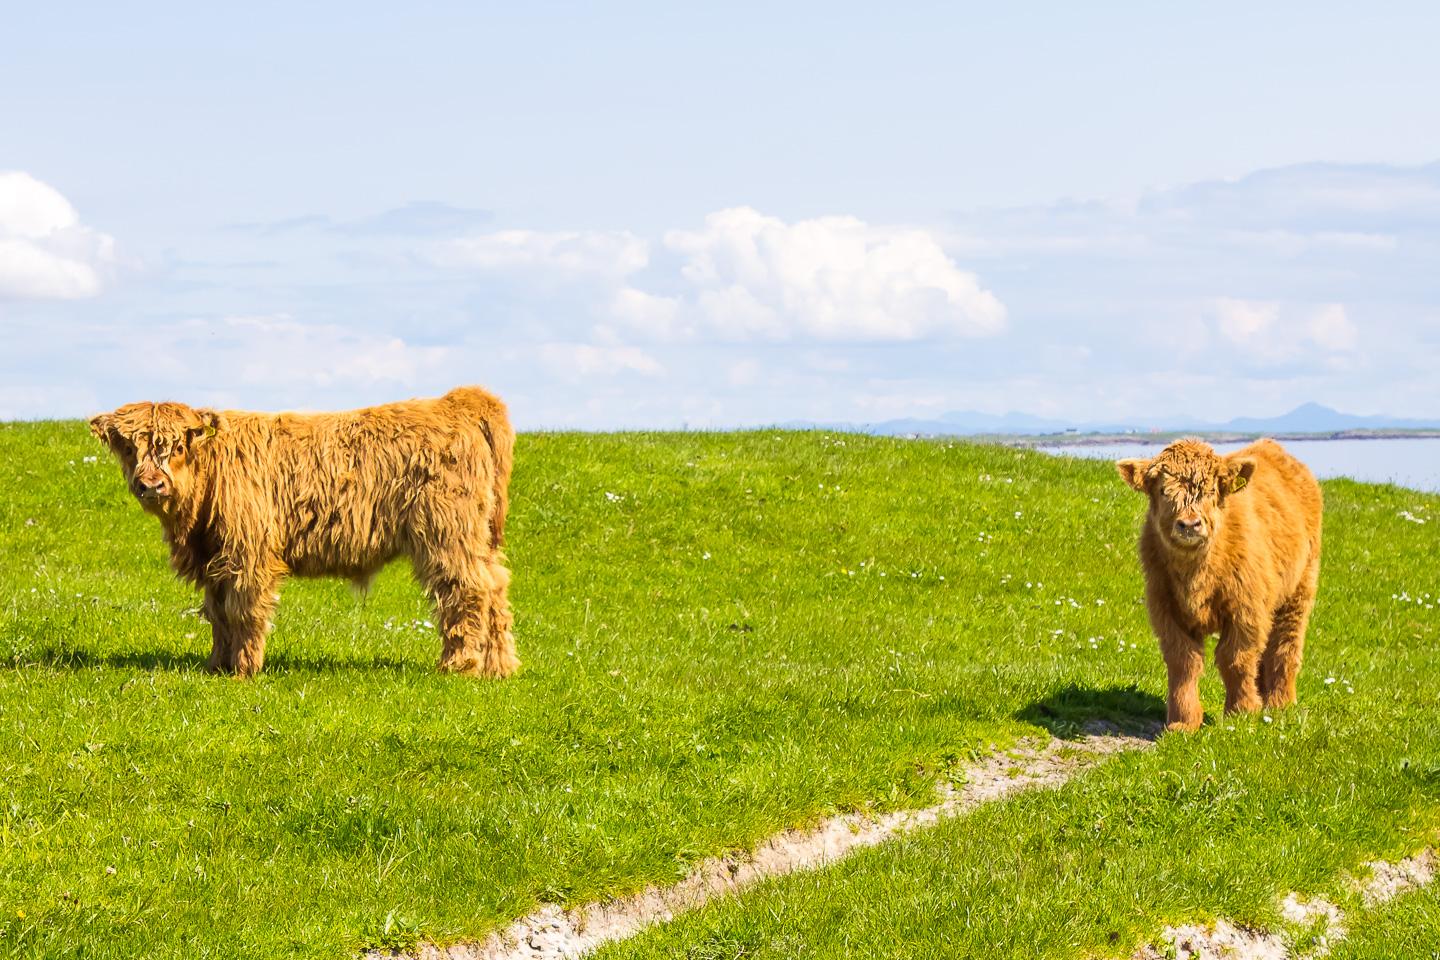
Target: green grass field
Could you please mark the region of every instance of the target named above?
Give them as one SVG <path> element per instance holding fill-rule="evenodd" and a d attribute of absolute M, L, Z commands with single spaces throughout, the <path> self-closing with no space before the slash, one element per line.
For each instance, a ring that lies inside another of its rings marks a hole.
<path fill-rule="evenodd" d="M 1070 732 L 1088 718 L 1162 717 L 1163 669 L 1145 620 L 1134 539 L 1143 503 L 1108 466 L 995 447 L 804 433 L 522 435 L 508 532 L 522 673 L 502 683 L 441 676 L 429 609 L 402 564 L 385 571 L 365 598 L 329 580 L 288 584 L 261 678 L 248 683 L 203 674 L 209 628 L 195 615 L 200 597 L 169 574 L 158 525 L 130 500 L 115 466 L 78 422 L 0 426 L 0 955 L 146 958 L 348 956 L 365 946 L 476 939 L 546 900 L 573 904 L 677 878 L 694 862 L 837 810 L 928 804 L 935 783 L 975 756 L 1029 733 Z M 780 879 L 608 949 L 604 956 L 1126 956 L 1170 922 L 1219 916 L 1270 921 L 1276 896 L 1290 889 L 1346 899 L 1340 873 L 1370 858 L 1403 856 L 1435 840 L 1440 821 L 1440 524 L 1401 517 L 1440 518 L 1440 497 L 1336 481 L 1327 485 L 1326 554 L 1298 707 L 1269 721 L 1221 719 L 1213 669 L 1203 687 L 1211 723 L 1196 736 L 1165 737 L 1154 751 L 1121 757 L 1055 791 L 1021 796 L 810 875 Z M 1440 942 L 1435 892 L 1424 890 L 1362 915 L 1342 956 L 1378 957 L 1401 930 L 1420 951 Z"/>

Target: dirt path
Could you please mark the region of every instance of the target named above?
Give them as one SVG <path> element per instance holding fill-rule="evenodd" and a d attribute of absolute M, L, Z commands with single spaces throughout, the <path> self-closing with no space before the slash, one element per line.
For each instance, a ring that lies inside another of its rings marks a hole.
<path fill-rule="evenodd" d="M 644 928 L 765 879 L 828 865 L 859 849 L 874 846 L 900 834 L 931 826 L 939 821 L 1024 790 L 1056 786 L 1115 753 L 1148 746 L 1150 739 L 1101 728 L 1078 740 L 1025 741 L 1015 749 L 994 755 L 966 769 L 961 783 L 944 785 L 939 802 L 929 807 L 877 816 L 847 814 L 829 818 L 810 830 L 786 831 L 764 842 L 748 856 L 707 859 L 676 885 L 650 888 L 628 897 L 566 909 L 547 905 L 479 943 L 437 947 L 427 944 L 410 953 L 367 952 L 367 960 L 398 956 L 428 960 L 557 960 L 582 956 L 601 945 L 633 936 Z"/>
<path fill-rule="evenodd" d="M 1209 926 L 1189 925 L 1166 928 L 1160 944 L 1144 948 L 1134 954 L 1134 960 L 1301 960 L 1318 960 L 1346 935 L 1345 918 L 1339 907 L 1323 899 L 1303 900 L 1291 893 L 1281 901 L 1280 910 L 1285 922 L 1309 945 L 1292 951 L 1290 931 L 1264 931 L 1236 925 L 1222 919 Z M 1367 863 L 1368 876 L 1352 882 L 1367 909 L 1377 906 L 1408 890 L 1426 885 L 1432 881 L 1440 864 L 1433 850 L 1428 849 L 1395 864 L 1382 861 Z"/>

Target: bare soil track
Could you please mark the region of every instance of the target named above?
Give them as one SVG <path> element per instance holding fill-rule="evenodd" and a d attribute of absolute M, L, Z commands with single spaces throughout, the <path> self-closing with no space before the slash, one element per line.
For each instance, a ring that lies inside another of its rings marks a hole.
<path fill-rule="evenodd" d="M 1077 740 L 1025 741 L 1013 749 L 997 753 L 966 769 L 960 779 L 942 786 L 938 802 L 927 807 L 875 816 L 848 814 L 831 817 L 811 829 L 786 831 L 765 841 L 747 855 L 707 859 L 676 885 L 649 888 L 632 895 L 567 909 L 548 904 L 481 942 L 443 947 L 425 944 L 410 952 L 369 951 L 366 960 L 400 956 L 420 960 L 556 960 L 579 957 L 608 942 L 626 939 L 655 924 L 771 877 L 826 866 L 859 849 L 875 846 L 897 835 L 924 828 L 1020 791 L 1056 786 L 1117 752 L 1149 746 L 1155 731 L 1138 736 L 1099 725 Z"/>

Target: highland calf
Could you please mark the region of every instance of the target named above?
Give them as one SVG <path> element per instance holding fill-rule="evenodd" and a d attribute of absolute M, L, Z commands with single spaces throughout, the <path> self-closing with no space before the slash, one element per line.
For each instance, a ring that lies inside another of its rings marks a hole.
<path fill-rule="evenodd" d="M 1139 552 L 1146 579 L 1146 599 L 1151 624 L 1159 639 L 1168 672 L 1167 730 L 1195 730 L 1204 716 L 1198 693 L 1206 635 L 1220 634 L 1214 655 L 1226 689 L 1226 713 L 1293 704 L 1307 624 L 1316 594 L 1321 546 L 1322 493 L 1310 471 L 1272 440 L 1262 440 L 1222 457 L 1203 441 L 1188 439 L 1172 443 L 1153 459 L 1121 459 L 1116 465 L 1123 480 L 1149 497 L 1150 505 L 1140 537 Z"/>
<path fill-rule="evenodd" d="M 197 409 L 178 403 L 134 403 L 91 419 L 90 428 L 118 458 L 132 494 L 161 522 L 176 573 L 204 589 L 204 611 L 214 639 L 207 668 L 248 677 L 260 670 L 278 588 L 286 576 L 341 576 L 364 585 L 389 560 L 405 554 L 434 602 L 443 642 L 441 670 L 492 677 L 505 677 L 517 669 L 507 592 L 509 577 L 502 551 L 514 436 L 504 404 L 482 389 L 467 386 L 432 400 L 416 400 L 339 413 L 271 414 Z"/>

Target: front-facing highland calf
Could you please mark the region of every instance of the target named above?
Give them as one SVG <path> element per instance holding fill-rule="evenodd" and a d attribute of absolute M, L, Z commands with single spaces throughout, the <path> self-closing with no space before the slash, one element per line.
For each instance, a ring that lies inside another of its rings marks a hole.
<path fill-rule="evenodd" d="M 1244 713 L 1293 704 L 1305 632 L 1318 581 L 1323 503 L 1321 490 L 1308 469 L 1272 440 L 1262 440 L 1224 457 L 1200 440 L 1178 440 L 1154 458 L 1117 461 L 1121 478 L 1150 500 L 1138 546 L 1146 580 L 1146 602 L 1151 624 L 1160 642 L 1168 672 L 1167 730 L 1196 730 L 1204 720 L 1198 692 L 1205 636 L 1220 634 L 1214 656 L 1226 690 L 1225 713 Z"/>
<path fill-rule="evenodd" d="M 478 676 L 505 677 L 518 669 L 508 601 L 509 576 L 502 551 L 515 437 L 504 404 L 482 389 L 463 386 L 435 400 L 416 400 L 333 414 L 267 414 L 199 409 L 176 403 L 134 403 L 92 418 L 90 428 L 118 459 L 131 493 L 161 522 L 176 573 L 205 590 L 204 613 L 213 630 L 207 669 L 248 678 L 261 670 L 279 587 L 287 577 L 340 576 L 363 584 L 392 559 L 408 555 L 436 606 L 442 639 L 441 669 Z"/>

